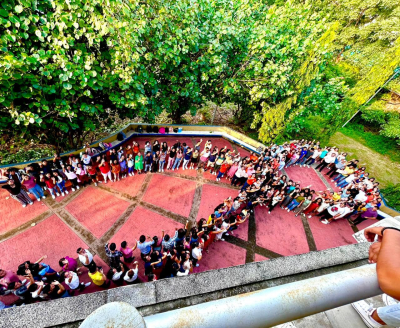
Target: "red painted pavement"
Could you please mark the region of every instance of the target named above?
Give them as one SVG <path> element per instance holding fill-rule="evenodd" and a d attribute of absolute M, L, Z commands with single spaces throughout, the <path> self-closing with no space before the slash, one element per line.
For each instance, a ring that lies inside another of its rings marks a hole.
<path fill-rule="evenodd" d="M 60 269 L 58 262 L 63 256 L 77 257 L 76 251 L 78 247 L 88 247 L 68 226 L 55 215 L 52 216 L 23 232 L 1 243 L 0 242 L 1 267 L 16 270 L 19 264 L 27 260 L 35 262 L 43 255 L 48 255 L 48 258 L 42 261 L 48 264 L 56 270 Z"/>
<path fill-rule="evenodd" d="M 18 201 L 13 199 L 6 190 L 0 188 L 0 206 L 1 210 L 0 221 L 0 233 L 4 233 L 11 230 L 16 228 L 29 221 L 48 210 L 48 207 L 42 202 L 38 202 L 31 194 L 30 197 L 35 200 L 33 205 L 27 205 L 24 209 Z"/>
<path fill-rule="evenodd" d="M 176 177 L 172 177 L 156 174 L 153 175 L 143 199 L 145 201 L 158 206 L 175 213 L 185 216 L 189 216 L 193 200 L 196 187 L 196 182 L 183 179 Z"/>
<path fill-rule="evenodd" d="M 127 201 L 118 198 L 107 192 L 95 187 L 88 187 L 84 189 L 80 195 L 71 202 L 65 207 L 69 212 L 97 238 L 100 238 L 115 222 L 119 218 L 129 205 Z"/>
<path fill-rule="evenodd" d="M 258 262 L 262 261 L 269 260 L 269 258 L 267 258 L 261 255 L 257 254 L 255 254 L 254 262 Z"/>
<path fill-rule="evenodd" d="M 201 272 L 234 266 L 245 264 L 246 254 L 246 250 L 242 248 L 227 242 L 228 241 L 217 241 L 210 245 L 208 249 L 210 253 L 203 252 L 203 256 L 202 260 L 198 262 L 200 267 L 194 268 L 193 272 Z"/>
<path fill-rule="evenodd" d="M 114 190 L 125 193 L 133 197 L 136 196 L 140 189 L 146 177 L 146 174 L 138 174 L 134 173 L 136 174 L 132 177 L 128 175 L 125 179 L 121 179 L 120 181 L 112 182 L 107 182 L 106 186 Z"/>
<path fill-rule="evenodd" d="M 271 214 L 268 214 L 268 210 L 264 207 L 257 207 L 255 211 L 256 224 L 257 230 L 256 234 L 257 240 L 257 244 L 262 247 L 269 249 L 281 255 L 286 256 L 305 253 L 309 252 L 309 249 L 305 233 L 301 219 L 279 208 L 275 208 Z"/>
<path fill-rule="evenodd" d="M 357 242 L 352 236 L 354 233 L 347 220 L 343 219 L 338 220 L 326 225 L 320 222 L 319 221 L 319 217 L 313 217 L 308 220 L 318 250 L 322 250 L 332 248 L 349 244 L 353 244 Z"/>

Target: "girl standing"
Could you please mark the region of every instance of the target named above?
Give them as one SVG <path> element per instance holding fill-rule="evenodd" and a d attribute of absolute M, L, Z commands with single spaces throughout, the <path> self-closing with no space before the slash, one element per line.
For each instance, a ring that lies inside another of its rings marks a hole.
<path fill-rule="evenodd" d="M 114 160 L 113 164 L 112 162 L 111 165 L 112 171 L 114 178 L 113 182 L 116 182 L 118 178 L 118 181 L 120 181 L 120 175 L 121 167 L 118 161 L 119 160 Z"/>
<path fill-rule="evenodd" d="M 122 178 L 126 178 L 127 172 L 127 160 L 126 162 L 125 156 L 122 155 L 120 159 L 120 163 Z"/>
<path fill-rule="evenodd" d="M 109 163 L 103 158 L 100 163 L 99 168 L 101 172 L 102 176 L 103 174 L 104 183 L 107 183 L 107 176 L 111 182 L 112 181 L 112 177 Z"/>
<path fill-rule="evenodd" d="M 53 172 L 53 174 L 56 180 L 56 184 L 60 191 L 62 196 L 64 196 L 69 193 L 66 188 L 65 185 L 65 181 L 63 177 L 57 172 Z"/>
<path fill-rule="evenodd" d="M 167 151 L 166 150 L 162 150 L 159 157 L 159 172 L 164 172 L 164 168 L 167 154 Z"/>
<path fill-rule="evenodd" d="M 134 159 L 132 154 L 129 154 L 128 157 L 127 164 L 128 168 L 128 172 L 129 176 L 133 176 L 134 174 L 133 170 L 134 168 Z"/>
<path fill-rule="evenodd" d="M 209 149 L 208 147 L 204 149 L 200 155 L 200 162 L 197 168 L 198 170 L 203 168 L 207 163 L 211 153 L 210 152 L 210 147 Z"/>
<path fill-rule="evenodd" d="M 78 178 L 74 171 L 72 169 L 70 165 L 68 165 L 66 169 L 65 167 L 63 170 L 64 173 L 67 177 L 70 182 L 71 182 L 72 186 L 72 191 L 75 191 L 75 188 L 80 189 L 77 178 Z"/>
<path fill-rule="evenodd" d="M 31 193 L 35 196 L 38 201 L 42 200 L 41 199 L 41 198 L 45 199 L 46 198 L 44 195 L 43 189 L 36 183 L 35 178 L 36 177 L 32 176 L 24 175 L 22 182 L 22 185 Z"/>
<path fill-rule="evenodd" d="M 184 156 L 183 169 L 183 170 L 188 169 L 188 164 L 191 158 L 192 152 L 192 148 L 190 147 L 188 147 Z"/>
<path fill-rule="evenodd" d="M 153 153 L 153 158 L 151 172 L 155 173 L 155 171 L 156 173 L 159 167 L 160 153 L 160 151 L 159 150 L 158 150 Z M 154 151 L 154 147 L 153 145 L 153 149 Z"/>
<path fill-rule="evenodd" d="M 143 157 L 139 151 L 137 155 L 135 158 L 135 168 L 140 175 L 143 168 Z"/>
<path fill-rule="evenodd" d="M 83 164 L 79 163 L 77 168 L 75 170 L 76 175 L 77 173 L 78 178 L 78 182 L 80 182 L 85 186 L 87 182 L 88 178 L 87 173 L 86 166 L 82 166 L 82 165 Z"/>
<path fill-rule="evenodd" d="M 169 153 L 169 157 L 168 161 L 167 170 L 171 169 L 175 159 L 176 154 L 176 150 L 175 147 L 171 147 Z"/>
<path fill-rule="evenodd" d="M 56 195 L 59 196 L 61 195 L 59 194 L 56 186 L 56 182 L 55 178 L 52 177 L 50 173 L 47 173 L 45 177 L 44 176 L 44 180 L 46 184 L 47 188 L 52 196 L 53 199 L 55 199 Z"/>
<path fill-rule="evenodd" d="M 183 153 L 181 149 L 180 148 L 176 155 L 176 158 L 174 164 L 172 168 L 172 170 L 178 170 L 183 157 Z"/>
<path fill-rule="evenodd" d="M 196 148 L 192 155 L 190 169 L 194 169 L 194 165 L 198 163 L 199 157 L 199 152 Z"/>

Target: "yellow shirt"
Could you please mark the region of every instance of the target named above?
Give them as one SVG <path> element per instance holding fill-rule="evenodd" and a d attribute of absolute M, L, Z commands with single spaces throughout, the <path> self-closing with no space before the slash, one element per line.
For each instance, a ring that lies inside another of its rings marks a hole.
<path fill-rule="evenodd" d="M 89 276 L 92 280 L 94 284 L 99 286 L 103 285 L 104 281 L 103 278 L 103 274 L 101 272 L 97 271 L 96 272 L 92 274 L 89 272 L 88 274 Z"/>
<path fill-rule="evenodd" d="M 335 192 L 332 196 L 332 199 L 335 201 L 337 201 L 341 199 L 341 195 L 340 195 L 336 193 Z"/>
<path fill-rule="evenodd" d="M 207 225 L 211 224 L 213 219 L 211 216 L 212 215 L 210 215 L 207 221 Z"/>

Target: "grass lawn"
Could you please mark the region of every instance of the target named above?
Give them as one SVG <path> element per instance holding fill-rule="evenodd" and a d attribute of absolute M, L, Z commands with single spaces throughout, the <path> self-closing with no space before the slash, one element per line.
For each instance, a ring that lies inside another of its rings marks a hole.
<path fill-rule="evenodd" d="M 367 171 L 369 172 L 371 177 L 375 177 L 381 185 L 381 188 L 384 188 L 391 184 L 395 184 L 400 183 L 400 163 L 392 161 L 389 155 L 383 155 L 369 148 L 365 144 L 367 143 L 362 139 L 357 137 L 358 141 L 340 132 L 336 132 L 331 138 L 329 144 L 336 146 L 342 151 L 344 151 L 348 153 L 350 159 L 355 158 L 359 159 L 361 164 L 367 167 Z"/>

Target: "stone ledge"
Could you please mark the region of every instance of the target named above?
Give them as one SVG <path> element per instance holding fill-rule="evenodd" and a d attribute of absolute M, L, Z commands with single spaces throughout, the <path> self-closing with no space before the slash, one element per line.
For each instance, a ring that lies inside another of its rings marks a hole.
<path fill-rule="evenodd" d="M 8 309 L 0 311 L 0 321 L 3 327 L 11 328 L 32 327 L 49 327 L 79 321 L 84 319 L 97 308 L 109 302 L 116 301 L 124 301 L 138 308 L 149 307 L 165 302 L 174 301 L 204 294 L 204 300 L 207 300 L 206 294 L 252 284 L 258 284 L 269 280 L 301 274 L 306 272 L 319 270 L 367 259 L 369 243 L 360 243 L 321 251 L 285 257 L 233 267 L 194 274 L 184 277 L 169 279 L 165 279 L 153 282 L 115 288 L 95 293 L 57 300 L 37 303 Z"/>

